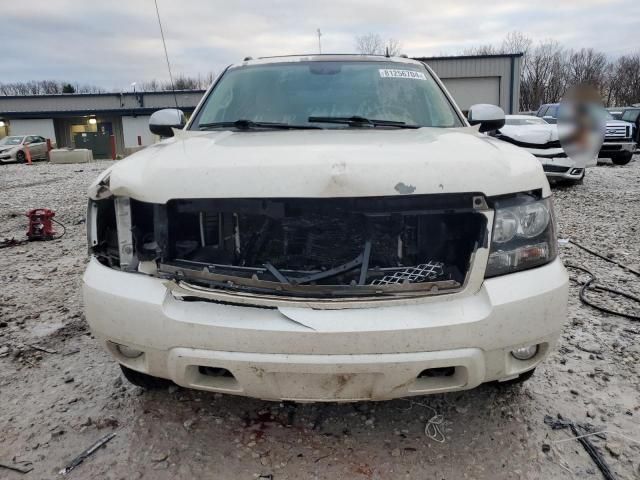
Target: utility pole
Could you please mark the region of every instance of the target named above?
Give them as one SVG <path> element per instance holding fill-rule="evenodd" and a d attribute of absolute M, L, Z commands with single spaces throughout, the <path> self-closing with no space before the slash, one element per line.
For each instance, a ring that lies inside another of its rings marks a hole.
<path fill-rule="evenodd" d="M 322 53 L 321 42 L 321 38 L 322 34 L 320 29 L 319 28 L 317 29 L 318 43 L 319 52 L 320 54 Z"/>

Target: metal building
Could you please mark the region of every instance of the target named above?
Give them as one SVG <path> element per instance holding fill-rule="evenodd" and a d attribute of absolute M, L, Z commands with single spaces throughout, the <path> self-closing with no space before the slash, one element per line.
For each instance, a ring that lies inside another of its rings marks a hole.
<path fill-rule="evenodd" d="M 177 104 L 187 115 L 191 113 L 203 95 L 204 90 L 187 90 L 176 92 L 175 100 L 172 92 L 146 92 L 83 94 L 66 94 L 23 96 L 0 96 L 0 137 L 6 135 L 34 134 L 48 138 L 59 147 L 83 147 L 84 140 L 97 135 L 107 136 L 114 135 L 117 153 L 123 155 L 140 146 L 145 146 L 155 142 L 157 138 L 148 130 L 148 123 L 151 113 L 162 108 L 175 108 Z M 98 151 L 93 147 L 95 157 L 107 157 L 111 153 L 107 151 Z"/>
<path fill-rule="evenodd" d="M 518 112 L 520 95 L 520 78 L 522 54 L 480 55 L 431 57 L 418 57 L 414 59 L 426 62 L 441 79 L 460 107 L 464 111 L 474 104 L 479 103 L 487 103 L 500 106 L 507 113 L 513 114 Z"/>

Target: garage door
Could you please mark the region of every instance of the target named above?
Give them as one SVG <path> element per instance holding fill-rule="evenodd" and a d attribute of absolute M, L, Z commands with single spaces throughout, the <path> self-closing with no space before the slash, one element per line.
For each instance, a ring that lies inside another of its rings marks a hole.
<path fill-rule="evenodd" d="M 486 103 L 496 105 L 500 105 L 500 77 L 473 77 L 471 78 L 443 78 L 442 80 L 449 92 L 453 97 L 461 110 L 467 110 L 471 105 L 479 103 Z"/>
<path fill-rule="evenodd" d="M 54 124 L 52 119 L 14 119 L 9 121 L 9 135 L 35 135 L 50 139 L 54 143 L 56 143 Z"/>

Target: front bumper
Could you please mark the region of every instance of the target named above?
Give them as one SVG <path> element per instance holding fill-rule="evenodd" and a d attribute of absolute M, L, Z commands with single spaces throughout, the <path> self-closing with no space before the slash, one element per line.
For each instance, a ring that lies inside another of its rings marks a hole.
<path fill-rule="evenodd" d="M 585 169 L 583 166 L 578 167 L 573 159 L 566 157 L 556 157 L 550 158 L 540 157 L 536 157 L 542 165 L 546 176 L 550 179 L 559 180 L 579 180 L 584 177 Z"/>
<path fill-rule="evenodd" d="M 606 141 L 606 139 L 604 143 L 603 143 L 598 156 L 600 158 L 609 158 L 611 154 L 630 152 L 632 153 L 636 151 L 637 143 L 630 141 L 623 141 L 619 142 L 613 141 Z"/>
<path fill-rule="evenodd" d="M 333 401 L 381 400 L 405 396 L 468 389 L 488 381 L 509 379 L 536 366 L 555 344 L 566 317 L 568 278 L 560 259 L 540 268 L 486 280 L 477 292 L 453 299 L 442 296 L 409 299 L 402 305 L 336 310 L 319 310 L 295 307 L 259 308 L 202 301 L 185 301 L 174 298 L 162 279 L 111 269 L 92 259 L 82 280 L 86 317 L 95 335 L 124 366 L 155 376 L 169 379 L 185 387 L 250 396 L 270 400 Z M 514 347 L 541 344 L 538 355 L 527 361 L 516 360 L 509 353 Z M 126 345 L 144 351 L 143 355 L 134 359 L 123 357 L 113 343 Z M 449 376 L 420 376 L 426 369 L 449 369 Z M 207 372 L 223 368 L 234 376 L 212 376 Z"/>
<path fill-rule="evenodd" d="M 6 162 L 4 163 L 12 162 L 16 161 L 15 154 L 10 153 L 6 152 L 0 152 L 0 162 Z"/>

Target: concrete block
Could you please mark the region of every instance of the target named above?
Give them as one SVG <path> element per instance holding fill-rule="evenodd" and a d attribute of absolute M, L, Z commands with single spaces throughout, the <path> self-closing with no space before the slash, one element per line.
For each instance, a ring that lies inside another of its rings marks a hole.
<path fill-rule="evenodd" d="M 57 164 L 85 163 L 94 162 L 92 151 L 88 149 L 54 149 L 50 151 L 50 163 Z"/>

